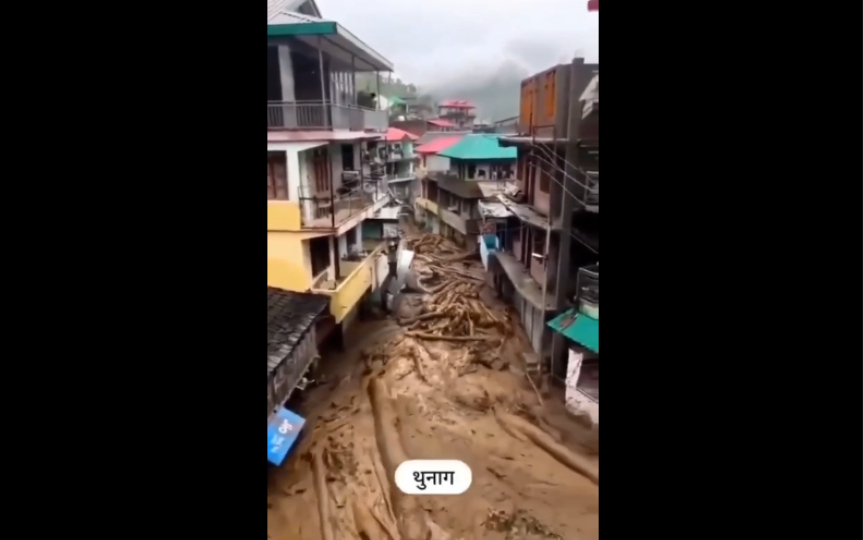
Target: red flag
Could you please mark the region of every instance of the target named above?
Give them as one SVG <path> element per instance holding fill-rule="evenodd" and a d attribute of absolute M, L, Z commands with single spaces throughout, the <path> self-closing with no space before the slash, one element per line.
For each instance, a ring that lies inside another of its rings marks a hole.
<path fill-rule="evenodd" d="M 590 12 L 599 10 L 599 0 L 588 0 L 588 11 Z"/>

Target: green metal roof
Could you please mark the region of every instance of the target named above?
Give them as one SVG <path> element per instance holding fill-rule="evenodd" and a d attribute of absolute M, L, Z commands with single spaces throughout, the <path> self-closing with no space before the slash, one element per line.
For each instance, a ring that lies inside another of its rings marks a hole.
<path fill-rule="evenodd" d="M 323 19 L 295 12 L 284 10 L 280 10 L 268 15 L 268 37 L 298 36 L 305 35 L 333 35 L 338 33 L 337 22 Z"/>
<path fill-rule="evenodd" d="M 573 341 L 598 354 L 599 354 L 599 320 L 591 318 L 584 314 L 576 312 L 575 309 L 570 309 L 547 323 L 549 327 Z"/>
<path fill-rule="evenodd" d="M 513 147 L 501 147 L 498 143 L 499 135 L 487 134 L 470 134 L 464 136 L 459 142 L 439 152 L 438 155 L 449 158 L 469 160 L 489 160 L 506 159 L 515 160 L 517 157 L 517 148 Z"/>
<path fill-rule="evenodd" d="M 405 105 L 406 103 L 403 99 L 397 96 L 394 96 L 389 99 L 389 103 L 391 106 L 394 105 Z"/>
<path fill-rule="evenodd" d="M 371 48 L 337 22 L 284 9 L 274 9 L 268 12 L 268 42 L 272 39 L 277 41 L 286 38 L 296 38 L 315 48 L 320 47 L 326 54 L 339 59 L 349 65 L 356 61 L 356 68 L 361 71 L 393 71 L 393 64 Z"/>

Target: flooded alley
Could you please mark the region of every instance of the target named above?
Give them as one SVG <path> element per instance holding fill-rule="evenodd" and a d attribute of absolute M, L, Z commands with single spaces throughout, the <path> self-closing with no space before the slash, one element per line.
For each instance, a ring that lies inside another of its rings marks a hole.
<path fill-rule="evenodd" d="M 268 467 L 268 538 L 275 540 L 411 540 L 598 539 L 598 432 L 564 411 L 563 389 L 545 387 L 525 374 L 523 355 L 531 347 L 515 313 L 496 297 L 477 254 L 468 254 L 449 240 L 435 234 L 414 234 L 404 241 L 415 254 L 408 291 L 395 299 L 391 315 L 357 321 L 347 336 L 343 353 L 322 353 L 315 386 L 293 397 L 292 408 L 306 418 L 305 432 L 282 467 Z M 404 495 L 393 483 L 396 466 L 408 459 L 450 459 L 465 462 L 474 476 L 469 490 L 461 495 Z"/>

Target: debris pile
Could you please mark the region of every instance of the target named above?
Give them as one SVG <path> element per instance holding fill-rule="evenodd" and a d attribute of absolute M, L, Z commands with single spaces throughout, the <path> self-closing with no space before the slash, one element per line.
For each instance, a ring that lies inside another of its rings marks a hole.
<path fill-rule="evenodd" d="M 359 354 L 365 361 L 366 372 L 354 371 L 321 400 L 317 424 L 307 438 L 303 463 L 284 473 L 289 488 L 268 499 L 268 530 L 282 531 L 276 540 L 336 540 L 352 538 L 383 540 L 562 539 L 546 523 L 575 540 L 596 538 L 595 513 L 598 466 L 568 450 L 534 404 L 530 390 L 517 375 L 526 339 L 502 303 L 492 299 L 483 277 L 486 271 L 476 257 L 439 235 L 428 234 L 405 239 L 406 247 L 415 253 L 411 271 L 419 288 L 403 296 L 417 307 L 394 318 L 368 336 Z M 459 498 L 406 496 L 392 483 L 398 465 L 409 459 L 444 459 L 464 460 L 473 470 L 472 494 Z M 504 504 L 507 510 L 488 510 L 490 504 Z"/>
<path fill-rule="evenodd" d="M 553 532 L 540 522 L 522 510 L 517 510 L 511 513 L 504 510 L 489 509 L 484 525 L 487 529 L 505 533 L 507 540 L 523 539 L 530 538 L 542 538 L 547 539 L 562 540 L 563 537 Z"/>
<path fill-rule="evenodd" d="M 483 277 L 484 269 L 479 262 L 470 259 L 473 253 L 464 253 L 454 244 L 441 236 L 428 234 L 408 241 L 408 248 L 415 252 L 414 270 L 418 275 L 417 283 L 426 294 L 421 312 L 413 317 L 400 319 L 399 323 L 407 328 L 406 335 L 424 339 L 455 341 L 488 341 L 500 346 L 505 338 L 512 333 L 512 328 L 507 318 L 494 315 L 480 299 L 479 293 L 486 284 Z"/>

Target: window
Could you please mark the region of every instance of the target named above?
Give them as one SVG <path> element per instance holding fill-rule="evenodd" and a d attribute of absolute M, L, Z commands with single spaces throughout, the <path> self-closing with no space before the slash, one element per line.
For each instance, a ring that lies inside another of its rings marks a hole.
<path fill-rule="evenodd" d="M 320 147 L 312 150 L 312 169 L 315 189 L 316 193 L 329 193 L 331 182 L 331 167 L 329 155 L 327 147 Z"/>
<path fill-rule="evenodd" d="M 553 119 L 555 115 L 555 96 L 556 90 L 555 86 L 556 82 L 556 71 L 552 71 L 546 74 L 545 89 L 545 114 L 548 119 Z"/>
<path fill-rule="evenodd" d="M 545 235 L 540 229 L 532 229 L 531 232 L 532 240 L 531 244 L 532 248 L 532 257 L 541 263 L 544 262 L 545 250 Z"/>
<path fill-rule="evenodd" d="M 469 179 L 473 179 L 475 177 L 476 173 L 476 165 L 474 164 L 469 164 L 468 167 L 468 171 L 467 175 Z"/>
<path fill-rule="evenodd" d="M 521 122 L 527 127 L 533 127 L 533 111 L 534 87 L 535 81 L 531 80 L 525 83 L 524 83 L 521 90 L 520 103 Z"/>
<path fill-rule="evenodd" d="M 286 164 L 286 153 L 282 152 L 268 152 L 268 200 L 288 200 L 288 190 Z"/>
<path fill-rule="evenodd" d="M 330 266 L 330 237 L 322 237 L 309 240 L 310 246 L 310 254 L 312 270 L 312 278 L 316 277 Z"/>
<path fill-rule="evenodd" d="M 552 172 L 549 165 L 545 163 L 541 163 L 538 171 L 539 177 L 539 190 L 545 193 L 549 193 L 550 176 Z"/>
<path fill-rule="evenodd" d="M 342 144 L 341 147 L 342 169 L 347 171 L 351 171 L 355 170 L 354 161 L 354 148 L 353 144 Z"/>

